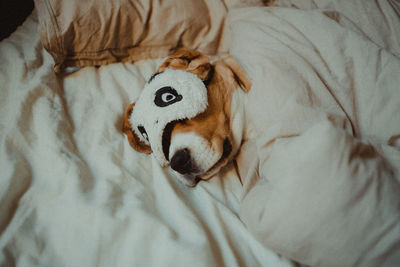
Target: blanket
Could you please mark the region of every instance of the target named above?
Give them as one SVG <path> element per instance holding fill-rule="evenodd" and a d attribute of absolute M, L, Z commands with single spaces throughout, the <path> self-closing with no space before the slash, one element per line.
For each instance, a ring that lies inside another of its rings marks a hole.
<path fill-rule="evenodd" d="M 293 8 L 276 7 L 260 9 L 250 8 L 231 14 L 233 37 L 231 52 L 245 68 L 254 83 L 247 104 L 248 119 L 254 128 L 254 132 L 243 148 L 239 166 L 245 183 L 245 190 L 240 214 L 242 219 L 262 243 L 285 256 L 311 266 L 397 266 L 400 261 L 400 59 L 399 4 L 393 1 L 308 1 Z"/>

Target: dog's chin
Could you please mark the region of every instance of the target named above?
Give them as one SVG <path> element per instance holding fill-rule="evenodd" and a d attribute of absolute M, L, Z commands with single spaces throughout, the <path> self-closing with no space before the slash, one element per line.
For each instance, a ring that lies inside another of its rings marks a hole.
<path fill-rule="evenodd" d="M 224 162 L 220 164 L 217 165 L 219 166 L 214 166 L 210 169 L 205 172 L 196 174 L 183 175 L 178 173 L 179 172 L 175 172 L 178 178 L 178 180 L 184 184 L 189 187 L 194 187 L 201 181 L 206 181 L 210 179 L 218 173 L 222 168 L 228 164 L 229 160 L 230 159 L 226 159 L 226 162 Z"/>
<path fill-rule="evenodd" d="M 185 185 L 189 187 L 194 187 L 198 184 L 201 179 L 201 178 L 196 175 L 184 175 L 177 173 L 176 172 L 179 181 Z"/>
<path fill-rule="evenodd" d="M 181 174 L 175 171 L 174 171 L 178 180 L 184 184 L 189 187 L 194 187 L 201 181 L 206 181 L 210 179 L 216 174 L 220 171 L 219 170 L 224 166 L 214 166 L 208 170 L 204 172 L 199 172 L 187 174 Z"/>
<path fill-rule="evenodd" d="M 205 172 L 201 174 L 197 175 L 198 179 L 201 180 L 206 181 L 210 179 L 217 174 L 218 174 L 221 169 L 228 164 L 229 160 L 230 159 L 226 159 L 224 162 L 220 162 L 217 166 L 213 166 L 212 168 Z"/>

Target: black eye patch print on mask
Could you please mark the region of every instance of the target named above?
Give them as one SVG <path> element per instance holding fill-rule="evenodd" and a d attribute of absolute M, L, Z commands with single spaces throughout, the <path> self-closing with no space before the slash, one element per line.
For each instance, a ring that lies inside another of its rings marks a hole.
<path fill-rule="evenodd" d="M 154 102 L 157 106 L 161 107 L 165 107 L 172 104 L 182 100 L 182 95 L 178 94 L 176 90 L 174 88 L 170 87 L 162 87 L 156 91 Z"/>
<path fill-rule="evenodd" d="M 144 127 L 143 126 L 139 126 L 137 127 L 139 131 L 143 137 L 144 138 L 149 142 L 148 135 Z"/>

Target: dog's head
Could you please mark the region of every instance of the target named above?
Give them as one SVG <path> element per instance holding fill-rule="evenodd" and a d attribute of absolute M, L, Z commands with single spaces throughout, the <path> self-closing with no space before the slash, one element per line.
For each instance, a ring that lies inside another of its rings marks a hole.
<path fill-rule="evenodd" d="M 251 82 L 235 60 L 231 56 L 211 64 L 208 57 L 198 52 L 181 49 L 168 58 L 164 62 L 146 84 L 138 100 L 126 109 L 124 121 L 124 131 L 132 147 L 140 152 L 152 154 L 162 166 L 169 166 L 176 171 L 185 183 L 190 186 L 195 186 L 200 179 L 206 180 L 221 169 L 238 151 L 241 141 L 243 129 L 241 113 L 235 105 L 240 100 L 237 96 L 241 87 L 246 93 L 251 88 Z"/>

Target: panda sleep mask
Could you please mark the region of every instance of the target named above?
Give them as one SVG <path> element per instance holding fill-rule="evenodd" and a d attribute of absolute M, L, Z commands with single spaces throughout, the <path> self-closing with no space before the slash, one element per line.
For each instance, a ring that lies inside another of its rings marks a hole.
<path fill-rule="evenodd" d="M 207 88 L 201 79 L 196 75 L 182 70 L 170 69 L 165 69 L 165 71 L 153 76 L 144 88 L 132 111 L 129 121 L 131 123 L 132 129 L 136 134 L 140 140 L 150 146 L 155 157 L 162 166 L 168 166 L 168 157 L 169 143 L 166 144 L 165 139 L 170 137 L 173 123 L 180 120 L 191 119 L 206 110 L 208 102 L 207 99 Z"/>

